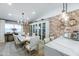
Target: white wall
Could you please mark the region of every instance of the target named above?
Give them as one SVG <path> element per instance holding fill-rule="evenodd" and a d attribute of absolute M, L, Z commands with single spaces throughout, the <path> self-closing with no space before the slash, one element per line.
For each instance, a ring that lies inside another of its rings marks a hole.
<path fill-rule="evenodd" d="M 0 20 L 0 43 L 4 43 L 5 41 L 4 32 L 5 34 L 5 21 L 4 20 Z"/>

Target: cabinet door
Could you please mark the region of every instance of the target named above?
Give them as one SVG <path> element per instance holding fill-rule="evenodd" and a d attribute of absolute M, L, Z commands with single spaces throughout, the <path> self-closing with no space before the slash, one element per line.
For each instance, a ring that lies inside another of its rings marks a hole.
<path fill-rule="evenodd" d="M 36 23 L 35 29 L 35 33 L 37 36 L 37 25 Z"/>
<path fill-rule="evenodd" d="M 35 33 L 35 25 L 33 25 L 33 33 Z"/>
<path fill-rule="evenodd" d="M 39 34 L 41 40 L 41 22 L 39 25 Z"/>
<path fill-rule="evenodd" d="M 32 35 L 32 25 L 30 25 L 30 35 Z"/>
<path fill-rule="evenodd" d="M 42 39 L 43 41 L 46 35 L 46 23 L 42 23 Z"/>

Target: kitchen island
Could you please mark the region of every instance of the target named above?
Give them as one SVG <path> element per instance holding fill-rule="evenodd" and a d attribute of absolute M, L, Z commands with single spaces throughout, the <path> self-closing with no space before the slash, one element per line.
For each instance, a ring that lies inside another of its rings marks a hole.
<path fill-rule="evenodd" d="M 62 36 L 58 38 L 46 44 L 45 43 L 44 51 L 44 55 L 47 56 L 79 56 L 79 41 L 77 41 L 70 39 L 65 38 Z"/>

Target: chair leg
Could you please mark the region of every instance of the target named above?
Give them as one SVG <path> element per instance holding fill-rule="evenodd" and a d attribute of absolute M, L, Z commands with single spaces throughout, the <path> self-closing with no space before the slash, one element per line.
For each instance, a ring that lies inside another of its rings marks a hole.
<path fill-rule="evenodd" d="M 29 51 L 29 56 L 31 56 L 31 51 Z"/>
<path fill-rule="evenodd" d="M 25 55 L 27 55 L 28 54 L 28 56 L 31 56 L 31 51 L 26 49 L 25 50 Z M 26 53 L 27 53 L 27 54 L 26 54 Z"/>
<path fill-rule="evenodd" d="M 28 55 L 29 57 L 29 55 L 26 49 L 25 50 L 25 55 Z"/>
<path fill-rule="evenodd" d="M 29 56 L 33 55 L 31 54 L 31 50 L 27 50 Z"/>
<path fill-rule="evenodd" d="M 16 48 L 19 48 L 19 44 L 17 44 L 15 43 Z"/>

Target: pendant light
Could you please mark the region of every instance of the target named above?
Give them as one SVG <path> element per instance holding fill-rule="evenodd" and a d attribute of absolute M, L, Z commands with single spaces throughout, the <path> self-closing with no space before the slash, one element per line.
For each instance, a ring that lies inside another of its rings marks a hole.
<path fill-rule="evenodd" d="M 64 22 L 65 20 L 65 22 L 68 21 L 69 18 L 67 12 L 67 6 L 68 8 L 67 3 L 63 3 L 63 8 L 61 16 Z"/>

